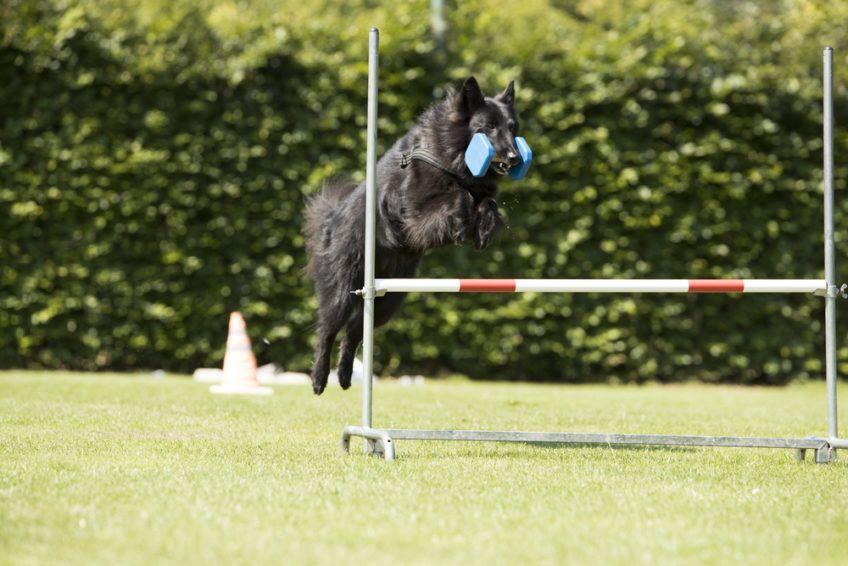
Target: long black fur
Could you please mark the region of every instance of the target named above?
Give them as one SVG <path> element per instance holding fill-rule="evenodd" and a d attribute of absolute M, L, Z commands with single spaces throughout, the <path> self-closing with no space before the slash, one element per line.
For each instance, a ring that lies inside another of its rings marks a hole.
<path fill-rule="evenodd" d="M 413 278 L 420 259 L 427 250 L 448 244 L 462 244 L 470 240 L 478 250 L 484 248 L 503 224 L 495 199 L 498 181 L 507 167 L 519 161 L 513 139 L 518 133 L 518 121 L 514 106 L 514 83 L 495 97 L 484 97 L 475 78 L 469 76 L 458 93 L 452 93 L 426 110 L 415 125 L 382 156 L 377 165 L 376 274 L 378 278 Z M 337 183 L 328 186 L 309 201 L 306 211 L 307 252 L 309 257 L 307 272 L 314 280 L 318 299 L 317 340 L 312 376 L 314 393 L 319 394 L 326 388 L 333 342 L 343 326 L 347 326 L 340 350 L 338 374 L 341 387 L 346 390 L 350 385 L 354 355 L 361 341 L 363 328 L 362 300 L 350 293 L 364 285 L 364 240 L 365 184 Z M 493 163 L 485 177 L 473 178 L 464 164 L 464 153 L 473 134 L 485 132 L 495 147 L 495 160 L 502 163 L 500 175 Z M 421 161 L 414 161 L 405 168 L 400 167 L 401 156 L 416 147 L 425 147 L 457 175 L 452 175 Z M 404 299 L 404 293 L 391 293 L 375 301 L 375 325 L 380 326 L 389 320 Z"/>

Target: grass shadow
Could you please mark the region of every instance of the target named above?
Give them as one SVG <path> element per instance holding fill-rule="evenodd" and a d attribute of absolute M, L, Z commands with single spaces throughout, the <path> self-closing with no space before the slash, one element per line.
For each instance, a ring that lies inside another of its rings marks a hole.
<path fill-rule="evenodd" d="M 577 444 L 546 442 L 493 442 L 474 442 L 474 444 L 490 444 L 493 449 L 485 457 L 498 458 L 523 459 L 532 458 L 541 459 L 550 458 L 549 454 L 524 450 L 528 447 L 540 447 L 548 450 L 584 450 L 588 448 L 603 448 L 609 451 L 624 451 L 628 453 L 653 453 L 690 454 L 698 451 L 701 447 L 677 446 L 594 444 L 583 443 Z M 432 460 L 441 459 L 445 456 L 467 458 L 480 457 L 480 453 L 468 447 L 449 450 L 450 454 L 438 453 L 417 453 L 413 457 L 418 460 Z M 402 449 L 407 443 L 420 444 L 421 441 L 400 439 L 396 446 L 399 458 L 403 459 L 411 457 Z M 468 442 L 452 441 L 444 441 L 453 444 L 469 444 Z"/>

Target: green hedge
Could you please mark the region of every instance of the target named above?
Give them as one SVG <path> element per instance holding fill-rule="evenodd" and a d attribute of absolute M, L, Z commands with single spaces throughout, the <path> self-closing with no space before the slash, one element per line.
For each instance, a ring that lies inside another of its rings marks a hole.
<path fill-rule="evenodd" d="M 228 310 L 242 309 L 252 335 L 274 339 L 273 357 L 287 368 L 305 370 L 310 365 L 314 299 L 303 273 L 303 200 L 331 176 L 349 173 L 359 179 L 363 168 L 367 30 L 373 22 L 382 27 L 380 138 L 386 148 L 447 85 L 473 72 L 490 91 L 516 77 L 523 128 L 538 160 L 526 182 L 505 184 L 501 199 L 510 227 L 484 254 L 463 247 L 438 250 L 423 261 L 422 277 L 822 277 L 820 47 L 834 42 L 842 100 L 848 45 L 836 32 L 848 23 L 848 9 L 815 2 L 600 2 L 488 1 L 448 3 L 446 52 L 441 52 L 429 29 L 429 2 L 244 2 L 14 1 L 0 10 L 0 249 L 0 366 L 96 369 L 165 368 L 184 371 L 221 361 Z M 652 379 L 781 383 L 794 377 L 821 377 L 823 301 L 801 296 L 518 295 L 514 296 L 413 295 L 399 317 L 378 334 L 377 362 L 383 373 L 457 371 L 479 378 L 642 381 Z M 837 156 L 846 154 L 846 104 L 837 106 Z M 840 360 L 848 372 L 848 345 L 841 339 Z M 837 190 L 845 190 L 845 167 L 838 166 Z M 846 205 L 840 191 L 838 227 L 844 224 Z"/>

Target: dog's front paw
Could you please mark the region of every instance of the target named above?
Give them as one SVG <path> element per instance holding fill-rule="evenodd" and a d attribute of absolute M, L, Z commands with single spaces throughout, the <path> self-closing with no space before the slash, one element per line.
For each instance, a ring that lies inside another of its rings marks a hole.
<path fill-rule="evenodd" d="M 485 248 L 489 243 L 494 235 L 500 230 L 503 225 L 503 221 L 498 210 L 496 201 L 492 198 L 485 198 L 476 206 L 476 220 L 474 234 L 474 238 L 475 248 L 479 250 Z"/>
<path fill-rule="evenodd" d="M 455 209 L 450 219 L 451 227 L 451 239 L 455 244 L 460 245 L 467 241 L 471 235 L 474 225 L 474 200 L 472 195 L 467 191 L 462 190 L 457 193 L 457 200 L 455 204 Z"/>

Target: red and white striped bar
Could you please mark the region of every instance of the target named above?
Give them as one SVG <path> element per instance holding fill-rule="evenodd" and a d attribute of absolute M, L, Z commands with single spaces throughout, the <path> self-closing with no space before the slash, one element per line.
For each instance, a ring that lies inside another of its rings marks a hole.
<path fill-rule="evenodd" d="M 529 292 L 572 293 L 783 293 L 805 293 L 826 294 L 827 287 L 825 279 L 423 279 L 396 278 L 375 280 L 376 293 L 380 295 L 391 292 L 446 292 L 450 293 L 469 292 L 498 293 Z"/>

